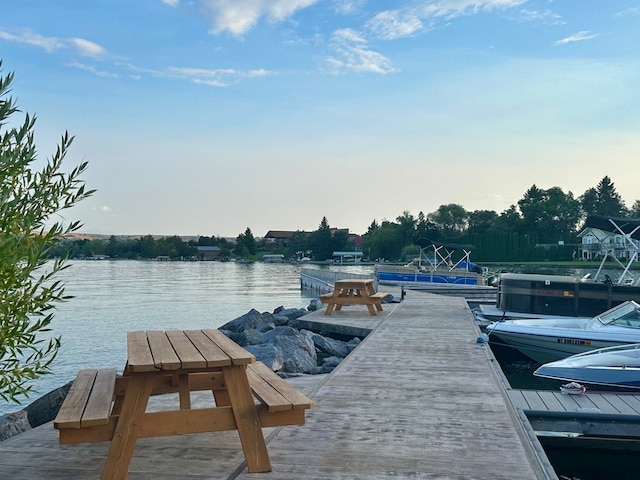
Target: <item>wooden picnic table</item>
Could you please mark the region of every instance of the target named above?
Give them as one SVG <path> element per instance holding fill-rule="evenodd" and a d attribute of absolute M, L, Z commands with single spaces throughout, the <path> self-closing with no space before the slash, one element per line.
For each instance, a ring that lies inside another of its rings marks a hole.
<path fill-rule="evenodd" d="M 373 280 L 369 279 L 344 279 L 335 281 L 333 293 L 321 295 L 321 302 L 328 304 L 324 315 L 331 315 L 334 310 L 340 311 L 343 305 L 349 305 L 353 304 L 366 305 L 370 314 L 375 316 L 377 311 L 382 311 L 381 301 L 390 294 L 375 291 Z"/>
<path fill-rule="evenodd" d="M 222 413 L 229 405 L 233 417 L 225 419 L 235 421 L 249 470 L 255 472 L 271 471 L 271 467 L 259 420 L 246 374 L 246 365 L 255 362 L 255 357 L 216 330 L 193 330 L 189 331 L 148 331 L 128 332 L 127 337 L 128 358 L 125 374 L 129 379 L 125 395 L 122 399 L 118 421 L 103 472 L 103 478 L 116 479 L 125 478 L 136 443 L 143 429 L 150 428 L 155 436 L 178 432 L 182 434 L 216 430 L 216 424 L 225 417 Z M 216 405 L 223 404 L 206 412 L 190 409 L 190 376 L 194 373 L 219 373 L 226 389 L 213 390 L 216 397 Z M 158 376 L 166 376 L 168 372 L 172 374 L 171 382 L 177 384 L 181 409 L 165 412 L 144 413 Z"/>
<path fill-rule="evenodd" d="M 118 480 L 126 478 L 137 440 L 141 438 L 230 430 L 238 431 L 248 470 L 250 473 L 271 471 L 271 465 L 262 431 L 264 426 L 300 425 L 304 423 L 304 412 L 314 403 L 279 377 L 247 351 L 215 329 L 199 330 L 147 331 L 127 332 L 128 359 L 122 378 L 116 378 L 116 369 L 81 370 L 57 416 L 53 426 L 60 430 L 60 444 L 111 441 L 101 479 L 106 480 Z M 179 409 L 145 412 L 150 394 L 178 392 Z M 191 409 L 190 391 L 211 390 L 216 404 L 211 408 Z M 254 394 L 259 403 L 254 403 Z"/>

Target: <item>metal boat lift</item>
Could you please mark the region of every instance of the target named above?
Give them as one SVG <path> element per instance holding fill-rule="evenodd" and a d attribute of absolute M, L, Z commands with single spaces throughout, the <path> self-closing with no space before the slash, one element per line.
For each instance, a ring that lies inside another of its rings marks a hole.
<path fill-rule="evenodd" d="M 631 254 L 626 265 L 619 260 L 615 255 L 611 255 L 609 250 L 603 258 L 597 271 L 594 280 L 597 280 L 608 258 L 615 260 L 624 270 L 616 283 L 619 284 L 624 284 L 627 278 L 631 279 L 631 285 L 636 285 L 640 284 L 640 278 L 635 279 L 629 272 L 633 262 L 637 261 L 640 255 L 640 218 L 634 218 L 614 217 L 598 215 L 590 215 L 585 222 L 585 227 L 596 228 L 609 233 L 619 234 L 623 239 L 624 244 L 629 250 Z"/>
<path fill-rule="evenodd" d="M 475 248 L 473 245 L 459 244 L 448 244 L 433 242 L 427 239 L 421 238 L 416 242 L 420 248 L 419 266 L 417 267 L 422 268 L 422 258 L 426 259 L 430 271 L 445 270 L 452 271 L 455 269 L 463 269 L 467 271 L 482 274 L 482 269 L 473 263 L 470 259 L 471 251 Z M 460 259 L 454 262 L 453 255 L 457 252 L 462 255 Z"/>

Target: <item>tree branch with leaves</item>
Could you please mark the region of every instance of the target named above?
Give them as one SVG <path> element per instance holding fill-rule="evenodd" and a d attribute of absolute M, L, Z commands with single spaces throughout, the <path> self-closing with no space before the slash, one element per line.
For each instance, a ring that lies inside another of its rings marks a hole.
<path fill-rule="evenodd" d="M 37 159 L 34 132 L 36 118 L 26 114 L 22 123 L 12 121 L 12 117 L 20 112 L 10 94 L 14 75 L 10 73 L 4 76 L 0 60 L 0 399 L 17 402 L 32 390 L 29 382 L 49 372 L 60 345 L 60 338 L 49 335 L 56 303 L 68 300 L 64 283 L 56 279 L 57 274 L 68 266 L 64 257 L 48 262 L 47 253 L 68 233 L 78 230 L 82 225 L 77 221 L 66 224 L 62 221 L 51 222 L 53 216 L 95 193 L 85 189 L 85 183 L 80 178 L 87 168 L 87 162 L 83 162 L 68 173 L 61 172 L 62 163 L 73 140 L 69 133 L 64 133 L 55 153 L 39 172 L 31 168 Z"/>

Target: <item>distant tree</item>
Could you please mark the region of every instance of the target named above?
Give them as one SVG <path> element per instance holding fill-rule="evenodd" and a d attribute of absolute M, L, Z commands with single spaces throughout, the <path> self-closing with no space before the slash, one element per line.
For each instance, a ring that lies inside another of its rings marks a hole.
<path fill-rule="evenodd" d="M 460 205 L 456 204 L 448 204 L 446 205 L 441 205 L 438 210 L 430 214 L 429 216 L 441 232 L 443 237 L 447 240 L 455 239 L 465 232 L 468 226 L 469 216 L 468 212 Z"/>
<path fill-rule="evenodd" d="M 236 245 L 235 249 L 236 254 L 240 253 L 240 256 L 255 255 L 257 252 L 257 243 L 249 227 L 247 227 L 244 233 L 239 234 L 236 240 Z"/>
<path fill-rule="evenodd" d="M 310 238 L 310 246 L 314 253 L 314 258 L 317 260 L 324 260 L 332 258 L 333 251 L 332 235 L 329 223 L 326 217 L 323 217 L 317 230 L 311 233 Z"/>
<path fill-rule="evenodd" d="M 440 232 L 436 224 L 432 221 L 420 210 L 417 220 L 415 229 L 415 233 L 413 241 L 416 245 L 420 239 L 428 239 L 432 241 L 437 241 L 440 237 Z"/>
<path fill-rule="evenodd" d="M 374 232 L 379 228 L 379 224 L 377 223 L 375 219 L 374 219 L 369 226 L 367 231 L 366 234 L 369 234 Z"/>
<path fill-rule="evenodd" d="M 640 216 L 640 199 L 635 201 L 630 210 L 629 213 L 630 216 L 635 218 L 639 218 Z"/>
<path fill-rule="evenodd" d="M 502 212 L 495 221 L 495 225 L 494 228 L 499 232 L 521 232 L 523 229 L 523 222 L 522 218 L 515 205 L 511 205 L 508 209 Z"/>
<path fill-rule="evenodd" d="M 569 240 L 574 233 L 580 217 L 580 202 L 574 198 L 572 192 L 564 193 L 560 187 L 552 187 L 546 190 L 537 188 L 534 184 L 518 203 L 523 219 L 523 232 L 532 235 L 536 235 L 539 243 L 555 243 L 561 240 Z"/>
<path fill-rule="evenodd" d="M 544 218 L 544 205 L 545 195 L 544 190 L 539 189 L 534 183 L 524 194 L 522 199 L 518 201 L 518 205 L 522 218 L 522 227 L 524 232 L 530 233 L 537 232 L 540 224 Z"/>
<path fill-rule="evenodd" d="M 584 215 L 589 215 L 593 214 L 609 216 L 624 216 L 629 213 L 621 197 L 615 188 L 614 184 L 608 176 L 604 176 L 595 188 L 590 188 L 579 198 Z"/>
<path fill-rule="evenodd" d="M 367 248 L 370 252 L 370 258 L 374 259 L 379 258 L 395 261 L 400 260 L 403 246 L 401 242 L 401 236 L 398 227 L 398 225 L 387 221 L 383 221 L 379 228 L 374 231 L 370 236 L 367 243 Z"/>
<path fill-rule="evenodd" d="M 309 239 L 308 235 L 304 231 L 298 230 L 293 233 L 289 243 L 287 250 L 287 255 L 290 257 L 303 256 L 307 256 L 309 251 L 312 250 L 310 246 Z"/>
<path fill-rule="evenodd" d="M 34 138 L 35 117 L 27 115 L 22 123 L 11 118 L 18 110 L 12 98 L 7 98 L 13 78 L 13 73 L 3 76 L 0 61 L 0 397 L 6 401 L 17 401 L 28 394 L 31 388 L 27 382 L 49 373 L 60 344 L 60 337 L 48 338 L 49 327 L 54 318 L 55 304 L 70 299 L 65 293 L 64 284 L 57 280 L 57 273 L 68 267 L 65 257 L 47 261 L 49 251 L 59 245 L 64 234 L 78 230 L 81 224 L 73 221 L 66 226 L 58 222 L 50 223 L 52 217 L 92 194 L 80 179 L 87 166 L 87 162 L 82 163 L 67 174 L 61 171 L 63 161 L 73 140 L 65 131 L 55 153 L 40 171 L 34 171 L 31 166 L 38 159 Z"/>
<path fill-rule="evenodd" d="M 469 218 L 468 233 L 472 234 L 475 233 L 483 233 L 489 230 L 495 229 L 498 215 L 494 210 L 476 210 L 469 213 Z"/>
<path fill-rule="evenodd" d="M 416 231 L 416 227 L 417 221 L 410 212 L 405 210 L 402 214 L 395 219 L 398 225 L 398 232 L 400 240 L 403 246 L 410 245 L 413 241 Z"/>

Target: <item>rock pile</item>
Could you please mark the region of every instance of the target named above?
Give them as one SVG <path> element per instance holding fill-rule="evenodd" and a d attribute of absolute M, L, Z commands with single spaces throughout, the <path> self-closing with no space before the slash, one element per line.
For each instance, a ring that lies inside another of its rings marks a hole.
<path fill-rule="evenodd" d="M 305 309 L 285 309 L 281 306 L 272 313 L 267 312 L 261 313 L 254 309 L 220 327 L 219 330 L 231 339 L 255 355 L 258 361 L 261 361 L 282 376 L 289 376 L 299 374 L 312 374 L 329 373 L 362 341 L 356 337 L 347 342 L 323 336 L 304 329 L 298 329 L 297 319 L 309 312 Z"/>

